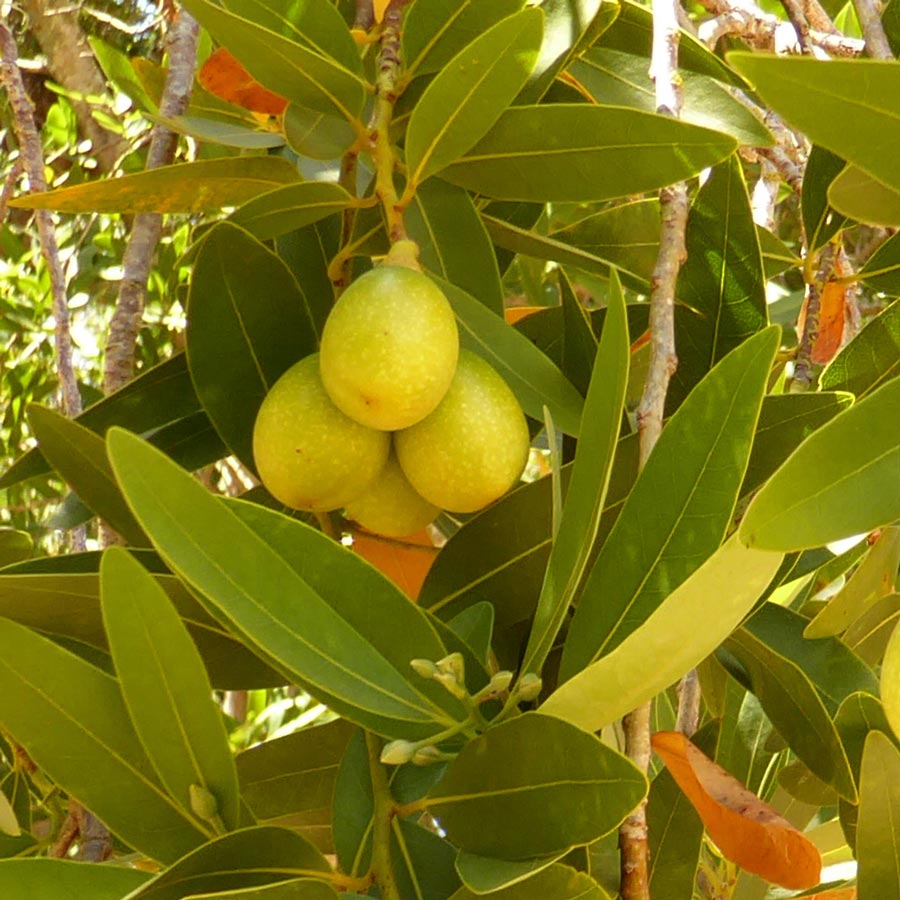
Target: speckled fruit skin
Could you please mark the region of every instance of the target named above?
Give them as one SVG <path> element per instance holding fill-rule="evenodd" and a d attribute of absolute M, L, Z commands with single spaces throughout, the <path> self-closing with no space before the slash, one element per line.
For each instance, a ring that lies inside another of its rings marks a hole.
<path fill-rule="evenodd" d="M 487 362 L 467 351 L 461 351 L 455 377 L 445 397 L 435 411 L 424 420 L 394 435 L 394 445 L 401 467 L 415 490 L 433 504 L 451 512 L 473 512 L 496 500 L 517 482 L 526 464 L 529 450 L 529 433 L 525 417 L 512 391 L 501 377 Z"/>
<path fill-rule="evenodd" d="M 346 516 L 371 532 L 391 537 L 406 537 L 421 530 L 436 518 L 441 510 L 415 492 L 403 472 L 395 455 L 391 455 L 372 487 L 348 504 L 345 510 Z"/>
<path fill-rule="evenodd" d="M 349 419 L 331 403 L 321 383 L 318 355 L 314 354 L 293 365 L 278 379 L 264 399 L 255 422 L 253 436 L 253 453 L 260 479 L 272 495 L 291 508 L 312 511 L 326 511 L 343 507 L 372 485 L 385 465 L 390 451 L 390 435 L 363 426 Z"/>
<path fill-rule="evenodd" d="M 354 420 L 371 428 L 397 431 L 418 422 L 434 409 L 446 393 L 453 376 L 459 352 L 459 340 L 455 316 L 444 294 L 426 275 L 402 266 L 383 265 L 356 279 L 339 298 L 324 325 L 320 349 L 320 366 L 323 383 L 334 404 Z"/>

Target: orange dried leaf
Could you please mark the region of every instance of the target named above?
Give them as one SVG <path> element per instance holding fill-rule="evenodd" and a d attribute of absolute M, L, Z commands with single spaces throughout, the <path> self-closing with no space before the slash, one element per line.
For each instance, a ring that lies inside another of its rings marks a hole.
<path fill-rule="evenodd" d="M 533 306 L 514 306 L 508 307 L 504 310 L 504 315 L 507 323 L 513 325 L 525 318 L 533 314 L 544 311 L 547 307 Z"/>
<path fill-rule="evenodd" d="M 391 580 L 413 601 L 417 599 L 423 583 L 438 552 L 425 530 L 400 541 L 354 530 L 353 535 L 353 550 L 381 571 L 381 573 Z"/>
<path fill-rule="evenodd" d="M 826 283 L 821 291 L 818 328 L 811 349 L 810 358 L 813 363 L 824 365 L 830 362 L 837 354 L 844 342 L 845 325 L 848 313 L 847 304 L 847 294 L 848 286 L 832 281 Z M 801 336 L 805 330 L 808 311 L 808 297 L 804 299 L 798 318 L 797 329 Z"/>
<path fill-rule="evenodd" d="M 665 762 L 671 775 L 697 811 L 709 834 L 724 856 L 748 871 L 772 883 L 791 889 L 803 889 L 813 887 L 821 881 L 821 855 L 813 843 L 730 774 L 707 757 L 680 732 L 657 732 L 652 738 L 653 748 Z"/>
<path fill-rule="evenodd" d="M 385 12 L 391 0 L 374 0 L 373 7 L 374 15 L 376 23 L 381 23 Z"/>
<path fill-rule="evenodd" d="M 264 87 L 256 81 L 237 59 L 224 47 L 213 52 L 204 63 L 198 73 L 198 79 L 203 88 L 220 99 L 256 113 L 276 116 L 281 114 L 286 108 L 288 101 Z"/>
<path fill-rule="evenodd" d="M 857 891 L 856 887 L 847 887 L 845 888 L 831 889 L 812 895 L 804 896 L 804 900 L 857 900 Z"/>

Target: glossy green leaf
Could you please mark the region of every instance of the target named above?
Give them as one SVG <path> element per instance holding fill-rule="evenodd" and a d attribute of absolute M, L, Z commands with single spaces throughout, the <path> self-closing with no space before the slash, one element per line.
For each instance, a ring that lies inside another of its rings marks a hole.
<path fill-rule="evenodd" d="M 183 813 L 161 787 L 133 729 L 116 680 L 19 624 L 0 618 L 0 691 L 5 698 L 0 711 L 0 724 L 54 782 L 101 818 L 111 831 L 136 850 L 168 863 L 205 840 L 200 823 Z M 141 816 L 134 816 L 135 807 L 141 810 Z"/>
<path fill-rule="evenodd" d="M 391 852 L 400 893 L 403 900 L 444 900 L 452 895 L 460 885 L 460 879 L 455 868 L 457 849 L 433 831 L 409 819 L 396 818 L 392 821 Z"/>
<path fill-rule="evenodd" d="M 847 390 L 861 398 L 900 375 L 900 301 L 894 301 L 877 316 L 869 321 L 858 335 L 838 353 L 820 377 L 820 384 L 823 390 Z M 893 244 L 892 250 L 895 254 L 900 247 L 892 238 L 870 258 L 867 265 L 872 264 L 874 269 L 886 261 L 888 245 Z M 900 255 L 897 256 L 895 279 L 900 290 Z"/>
<path fill-rule="evenodd" d="M 732 538 L 710 557 L 660 603 L 644 622 L 609 652 L 574 674 L 545 701 L 541 709 L 591 731 L 600 729 L 663 691 L 717 648 L 738 626 L 771 581 L 781 562 L 781 555 L 748 550 Z M 641 668 L 647 658 L 655 659 L 652 669 Z M 640 678 L 633 677 L 636 670 L 643 673 Z"/>
<path fill-rule="evenodd" d="M 332 797 L 338 766 L 355 727 L 343 720 L 337 720 L 328 724 L 306 728 L 292 734 L 266 741 L 239 754 L 236 759 L 241 795 L 256 818 L 297 829 L 320 848 L 324 846 L 331 852 L 330 826 Z"/>
<path fill-rule="evenodd" d="M 647 58 L 596 45 L 571 66 L 569 71 L 590 93 L 599 104 L 621 106 L 650 112 L 656 112 L 656 102 L 652 81 L 647 77 L 648 63 Z M 725 133 L 736 139 L 740 144 L 752 146 L 770 146 L 773 142 L 772 135 L 757 117 L 730 93 L 727 87 L 712 77 L 688 71 L 682 73 L 683 106 L 680 116 L 686 122 Z"/>
<path fill-rule="evenodd" d="M 197 161 L 166 166 L 120 177 L 89 181 L 82 184 L 11 199 L 10 206 L 57 210 L 70 213 L 89 212 L 139 213 L 145 212 L 168 213 L 196 213 L 241 204 L 278 186 L 299 181 L 300 176 L 295 167 L 286 160 L 275 156 L 246 156 Z"/>
<path fill-rule="evenodd" d="M 239 826 L 240 808 L 237 774 L 222 717 L 212 698 L 212 688 L 200 656 L 181 619 L 163 589 L 125 549 L 113 547 L 106 550 L 101 567 L 101 599 L 104 622 L 122 694 L 135 729 L 163 785 L 189 816 L 198 814 L 192 811 L 191 792 L 200 786 L 216 799 L 218 821 L 231 831 Z"/>
<path fill-rule="evenodd" d="M 503 311 L 503 294 L 497 262 L 488 234 L 468 193 L 462 189 L 438 179 L 430 179 L 420 186 L 405 214 L 405 222 L 409 236 L 418 243 L 420 250 L 420 261 L 426 269 L 458 286 L 500 316 Z"/>
<path fill-rule="evenodd" d="M 543 900 L 609 900 L 609 895 L 587 874 L 561 864 L 556 864 L 542 870 L 524 882 L 519 882 L 489 894 L 495 900 L 529 900 L 539 897 Z M 475 900 L 482 895 L 475 892 L 464 886 L 453 894 L 449 900 Z"/>
<path fill-rule="evenodd" d="M 700 313 L 702 326 L 685 329 L 677 326 L 694 320 L 683 317 L 675 321 L 679 363 L 669 390 L 671 403 L 674 394 L 681 399 L 727 353 L 767 325 L 765 279 L 757 233 L 747 189 L 739 160 L 733 156 L 714 169 L 697 194 L 690 211 L 685 238 L 687 257 L 678 274 L 676 290 L 678 299 Z"/>
<path fill-rule="evenodd" d="M 300 156 L 318 160 L 338 160 L 354 144 L 357 134 L 351 123 L 335 115 L 330 115 L 292 102 L 287 108 L 282 118 L 285 137 L 292 150 Z"/>
<path fill-rule="evenodd" d="M 334 5 L 311 2 L 296 3 L 289 0 L 224 0 L 223 7 L 250 20 L 263 27 L 280 34 L 360 75 L 363 71 L 359 50 L 340 12 Z"/>
<path fill-rule="evenodd" d="M 900 122 L 896 114 L 896 98 L 900 88 L 900 70 L 891 62 L 876 60 L 818 60 L 811 57 L 766 55 L 737 52 L 728 55 L 728 63 L 753 84 L 764 101 L 813 142 L 826 148 L 894 189 L 900 189 L 900 178 L 891 153 L 885 150 L 900 141 Z"/>
<path fill-rule="evenodd" d="M 569 851 L 565 850 L 549 856 L 526 860 L 509 860 L 484 857 L 462 851 L 457 854 L 456 867 L 464 886 L 473 894 L 481 895 L 498 891 L 525 881 L 544 869 L 554 864 Z"/>
<path fill-rule="evenodd" d="M 737 145 L 729 136 L 663 116 L 619 107 L 605 107 L 582 104 L 549 104 L 508 109 L 490 130 L 471 150 L 444 171 L 443 178 L 495 199 L 534 201 L 600 201 L 650 191 L 689 177 L 729 156 Z"/>
<path fill-rule="evenodd" d="M 810 152 L 807 165 L 804 172 L 801 199 L 801 212 L 809 249 L 816 250 L 824 246 L 845 223 L 845 218 L 830 207 L 827 194 L 830 185 L 844 168 L 845 164 L 841 158 L 819 146 L 814 146 Z"/>
<path fill-rule="evenodd" d="M 438 817 L 451 842 L 462 850 L 489 857 L 520 859 L 552 854 L 571 846 L 588 843 L 616 827 L 647 793 L 646 779 L 629 760 L 591 735 L 559 719 L 539 713 L 527 713 L 488 730 L 463 748 L 428 798 L 428 809 Z M 510 828 L 511 822 L 529 822 L 527 830 Z"/>
<path fill-rule="evenodd" d="M 263 86 L 288 100 L 323 113 L 340 115 L 349 121 L 357 120 L 361 113 L 367 96 L 367 84 L 361 76 L 305 46 L 257 23 L 257 15 L 260 4 L 247 0 L 233 0 L 227 6 L 239 8 L 242 14 L 237 14 L 219 6 L 209 0 L 186 0 L 185 7 L 219 44 L 227 48 Z"/>
<path fill-rule="evenodd" d="M 90 900 L 117 900 L 148 879 L 148 875 L 135 869 L 113 864 L 86 864 L 80 861 L 43 858 L 5 859 L 0 862 L 0 894 L 11 900 L 66 900 L 76 897 L 90 898 Z"/>
<path fill-rule="evenodd" d="M 772 232 L 765 228 L 757 226 L 757 234 L 759 239 L 766 279 L 772 279 L 788 270 L 802 265 L 802 261 L 791 247 Z"/>
<path fill-rule="evenodd" d="M 199 398 L 223 439 L 244 464 L 253 470 L 252 429 L 260 404 L 273 383 L 294 363 L 317 349 L 313 322 L 291 271 L 273 252 L 240 228 L 228 223 L 219 223 L 206 235 L 196 259 L 188 301 L 187 352 L 191 375 Z"/>
<path fill-rule="evenodd" d="M 876 602 L 850 626 L 844 636 L 844 641 L 864 662 L 873 667 L 881 664 L 891 636 L 900 618 L 900 593 L 891 593 Z"/>
<path fill-rule="evenodd" d="M 60 475 L 96 515 L 100 516 L 132 546 L 147 546 L 149 541 L 129 510 L 114 480 L 105 452 L 105 446 L 102 438 L 83 426 L 48 408 L 33 404 L 28 407 L 28 419 L 44 455 Z"/>
<path fill-rule="evenodd" d="M 460 288 L 442 279 L 435 279 L 443 290 L 456 314 L 460 330 L 461 346 L 481 356 L 497 370 L 513 391 L 526 414 L 540 421 L 543 417 L 543 408 L 547 406 L 557 427 L 566 434 L 577 436 L 581 423 L 583 399 L 576 389 L 551 361 L 526 338 L 506 323 L 503 319 Z"/>
<path fill-rule="evenodd" d="M 825 703 L 813 683 L 800 666 L 774 649 L 746 628 L 741 628 L 724 643 L 724 648 L 736 658 L 749 678 L 752 688 L 769 718 L 793 750 L 821 780 L 835 787 L 842 796 L 856 803 L 856 789 L 845 751 Z"/>
<path fill-rule="evenodd" d="M 800 443 L 817 429 L 852 405 L 854 396 L 845 392 L 833 393 L 821 392 L 800 394 L 771 394 L 764 398 L 741 493 L 746 494 L 760 486 L 785 460 Z"/>
<path fill-rule="evenodd" d="M 856 857 L 858 861 L 857 883 L 860 900 L 897 900 L 900 896 L 900 751 L 880 732 L 874 731 L 867 737 L 862 764 L 859 816 L 856 837 Z"/>
<path fill-rule="evenodd" d="M 611 294 L 584 408 L 583 424 L 558 530 L 555 535 L 545 576 L 521 668 L 521 673 L 540 673 L 571 605 L 586 570 L 596 540 L 605 503 L 617 444 L 629 371 L 630 350 L 624 297 L 620 292 Z"/>
<path fill-rule="evenodd" d="M 369 767 L 365 734 L 357 729 L 350 739 L 340 763 L 334 787 L 334 811 L 333 830 L 336 855 L 342 870 L 353 876 L 364 876 L 371 864 L 371 837 L 374 808 L 374 793 Z"/>
<path fill-rule="evenodd" d="M 752 501 L 740 526 L 741 539 L 749 546 L 785 551 L 817 546 L 882 526 L 900 517 L 900 496 L 895 488 L 900 478 L 900 433 L 895 426 L 896 411 L 900 406 L 900 378 L 895 378 L 819 429 L 788 458 Z"/>
<path fill-rule="evenodd" d="M 476 144 L 490 129 L 526 82 L 536 60 L 543 29 L 543 16 L 538 9 L 530 8 L 500 21 L 465 47 L 444 66 L 425 91 L 413 110 L 406 132 L 406 160 L 410 185 L 416 186 L 457 159 Z"/>
<path fill-rule="evenodd" d="M 252 127 L 252 123 L 238 122 L 226 122 L 200 116 L 181 116 L 170 118 L 155 116 L 152 120 L 164 125 L 174 132 L 188 136 L 202 142 L 212 143 L 244 150 L 259 150 L 282 147 L 285 143 L 285 138 L 281 134 Z"/>
<path fill-rule="evenodd" d="M 306 226 L 336 212 L 340 212 L 353 204 L 353 198 L 339 185 L 334 183 L 310 181 L 287 186 L 265 193 L 243 205 L 228 218 L 230 222 L 244 229 L 260 241 L 264 241 Z"/>
<path fill-rule="evenodd" d="M 900 240 L 894 235 L 885 240 L 865 262 L 858 274 L 867 284 L 877 291 L 894 296 L 900 293 Z M 895 324 L 898 314 L 894 303 L 865 325 L 867 329 L 873 322 L 880 322 L 888 328 L 889 334 L 884 336 L 896 341 L 897 324 Z M 889 309 L 893 312 L 885 318 Z"/>
<path fill-rule="evenodd" d="M 457 634 L 473 651 L 486 666 L 489 660 L 495 615 L 495 608 L 490 602 L 484 601 L 472 605 L 463 610 L 447 622 L 447 626 Z"/>
<path fill-rule="evenodd" d="M 564 270 L 560 269 L 558 273 L 563 315 L 563 340 L 561 366 L 563 372 L 582 394 L 587 395 L 597 352 L 598 341 L 593 328 L 593 318 L 591 313 L 579 298 L 575 287 Z M 613 269 L 610 273 L 608 296 L 615 299 L 622 298 L 622 286 L 617 271 Z M 626 330 L 626 343 L 629 337 Z"/>
<path fill-rule="evenodd" d="M 900 191 L 889 186 L 860 167 L 848 165 L 832 182 L 828 190 L 828 199 L 833 208 L 839 213 L 850 219 L 870 224 L 886 227 L 895 227 L 900 224 Z"/>
<path fill-rule="evenodd" d="M 561 682 L 568 679 L 619 644 L 647 620 L 668 595 L 714 553 L 724 537 L 738 495 L 773 358 L 779 342 L 780 329 L 773 327 L 752 337 L 722 359 L 700 383 L 669 420 L 588 576 L 567 636 L 560 669 Z"/>
<path fill-rule="evenodd" d="M 0 568 L 18 563 L 31 557 L 34 549 L 33 541 L 30 535 L 26 532 L 3 526 L 0 530 Z"/>
<path fill-rule="evenodd" d="M 856 692 L 847 696 L 839 708 L 834 720 L 848 758 L 851 767 L 858 784 L 866 740 L 871 731 L 881 731 L 897 744 L 898 740 L 893 733 L 884 711 L 884 707 L 878 697 L 864 692 Z"/>
<path fill-rule="evenodd" d="M 186 472 L 133 435 L 113 428 L 108 435 L 110 458 L 124 494 L 163 558 L 232 622 L 235 628 L 320 700 L 358 724 L 389 736 L 417 740 L 450 726 L 464 716 L 462 705 L 439 685 L 416 676 L 409 667 L 410 658 L 442 659 L 447 649 L 424 613 L 378 572 L 327 537 L 300 522 L 249 504 L 223 503 Z M 269 526 L 266 539 L 246 523 L 245 517 Z"/>
<path fill-rule="evenodd" d="M 179 860 L 122 900 L 179 900 L 184 897 L 224 890 L 265 885 L 299 877 L 326 878 L 331 869 L 326 859 L 310 844 L 294 831 L 273 826 L 256 826 L 239 830 L 210 841 Z"/>
<path fill-rule="evenodd" d="M 404 76 L 408 80 L 414 76 L 439 71 L 461 50 L 501 20 L 521 10 L 526 0 L 493 0 L 487 3 L 482 0 L 417 0 L 410 8 L 405 17 L 402 33 L 402 58 L 405 64 Z"/>

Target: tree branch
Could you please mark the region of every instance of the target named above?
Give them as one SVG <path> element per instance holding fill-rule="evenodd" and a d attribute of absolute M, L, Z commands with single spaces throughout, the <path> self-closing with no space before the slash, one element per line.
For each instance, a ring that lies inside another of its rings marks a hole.
<path fill-rule="evenodd" d="M 893 60 L 894 56 L 885 32 L 881 17 L 883 10 L 880 0 L 854 0 L 854 5 L 865 40 L 865 48 L 867 55 L 875 59 L 888 60 Z"/>
<path fill-rule="evenodd" d="M 392 828 L 392 820 L 395 814 L 394 805 L 386 770 L 380 760 L 382 748 L 380 738 L 367 731 L 365 735 L 368 753 L 370 775 L 372 782 L 374 801 L 374 807 L 372 833 L 372 869 L 381 897 L 385 900 L 401 900 L 401 895 L 393 869 L 390 848 Z"/>
<path fill-rule="evenodd" d="M 133 376 L 135 348 L 145 301 L 147 282 L 162 226 L 162 215 L 154 213 L 143 213 L 135 216 L 132 230 L 123 260 L 123 276 L 115 310 L 111 321 L 104 364 L 104 392 L 109 394 L 125 385 Z M 181 10 L 174 22 L 168 37 L 169 65 L 159 111 L 160 117 L 173 118 L 184 113 L 190 97 L 196 62 L 198 24 L 189 14 Z M 158 123 L 153 130 L 145 168 L 152 169 L 172 162 L 178 136 Z"/>

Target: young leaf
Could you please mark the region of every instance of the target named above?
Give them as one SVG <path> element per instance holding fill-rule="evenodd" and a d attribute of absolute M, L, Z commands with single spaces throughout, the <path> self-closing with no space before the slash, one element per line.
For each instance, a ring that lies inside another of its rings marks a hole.
<path fill-rule="evenodd" d="M 856 857 L 858 861 L 858 890 L 861 898 L 892 898 L 900 896 L 900 780 L 900 750 L 881 732 L 872 731 L 866 741 L 862 764 L 859 815 L 856 836 Z"/>
<path fill-rule="evenodd" d="M 438 817 L 451 842 L 462 850 L 484 856 L 515 860 L 552 854 L 571 846 L 588 843 L 616 827 L 646 794 L 647 784 L 639 770 L 626 758 L 603 744 L 594 736 L 556 718 L 531 712 L 497 725 L 467 744 L 428 797 L 427 808 Z M 529 822 L 528 829 L 513 829 L 510 822 Z"/>
<path fill-rule="evenodd" d="M 253 470 L 252 433 L 254 420 L 265 395 L 280 375 L 301 358 L 315 351 L 317 344 L 313 321 L 292 273 L 274 253 L 234 224 L 219 223 L 205 236 L 196 259 L 188 300 L 187 357 L 197 395 L 221 436 L 243 463 Z"/>
<path fill-rule="evenodd" d="M 660 693 L 716 649 L 740 623 L 770 582 L 781 562 L 781 555 L 749 551 L 732 538 L 724 544 L 666 598 L 643 623 L 612 650 L 568 679 L 541 706 L 542 711 L 565 719 L 587 730 L 597 730 Z M 632 675 L 649 657 L 656 661 L 639 679 Z M 702 630 L 697 628 L 698 621 L 705 623 Z"/>
<path fill-rule="evenodd" d="M 266 241 L 311 224 L 336 212 L 340 212 L 352 205 L 353 199 L 340 185 L 328 182 L 309 181 L 274 189 L 244 204 L 229 217 L 230 222 L 244 229 L 260 241 Z"/>
<path fill-rule="evenodd" d="M 149 875 L 136 869 L 120 865 L 98 863 L 86 865 L 80 861 L 44 858 L 27 858 L 23 859 L 5 859 L 0 862 L 0 895 L 9 898 L 28 896 L 28 900 L 63 900 L 74 897 L 83 897 L 92 900 L 119 900 L 126 893 L 148 880 Z"/>
<path fill-rule="evenodd" d="M 622 108 L 574 104 L 545 104 L 509 108 L 471 150 L 443 171 L 443 178 L 489 197 L 503 200 L 584 202 L 606 200 L 650 191 L 689 177 L 729 156 L 738 145 L 726 135 L 656 114 Z"/>
<path fill-rule="evenodd" d="M 0 618 L 0 691 L 5 699 L 0 708 L 0 724 L 57 785 L 100 817 L 111 831 L 136 850 L 165 863 L 174 860 L 206 839 L 196 819 L 185 814 L 161 787 L 133 729 L 116 680 L 22 625 Z M 136 808 L 141 810 L 140 816 L 133 815 Z"/>
<path fill-rule="evenodd" d="M 846 218 L 833 210 L 828 203 L 827 192 L 829 187 L 845 166 L 845 162 L 837 156 L 819 146 L 814 146 L 810 152 L 806 168 L 804 172 L 801 199 L 801 211 L 810 251 L 816 250 L 825 245 L 844 225 Z"/>
<path fill-rule="evenodd" d="M 59 210 L 63 212 L 172 213 L 194 213 L 239 205 L 278 186 L 300 181 L 300 176 L 295 167 L 285 159 L 274 156 L 249 156 L 207 160 L 171 165 L 119 177 L 90 181 L 77 185 L 11 199 L 9 205 L 29 208 Z"/>
<path fill-rule="evenodd" d="M 729 523 L 747 462 L 765 387 L 781 332 L 774 327 L 761 332 L 727 355 L 699 384 L 670 419 L 629 496 L 586 581 L 568 633 L 560 669 L 561 683 L 612 649 L 645 621 L 669 594 L 718 549 Z"/>
<path fill-rule="evenodd" d="M 448 650 L 424 614 L 380 575 L 330 539 L 300 522 L 250 504 L 222 503 L 190 475 L 134 435 L 112 428 L 108 436 L 110 458 L 124 494 L 163 558 L 230 621 L 234 628 L 318 698 L 354 722 L 390 737 L 420 740 L 463 719 L 463 706 L 440 686 L 416 675 L 409 667 L 410 658 L 442 659 Z"/>
<path fill-rule="evenodd" d="M 712 839 L 723 854 L 746 870 L 754 873 L 775 884 L 794 889 L 809 888 L 819 884 L 822 861 L 819 852 L 811 841 L 732 776 L 709 759 L 682 734 L 675 732 L 658 732 L 652 736 L 653 748 L 664 760 L 670 773 L 694 805 Z"/>
<path fill-rule="evenodd" d="M 526 82 L 536 60 L 543 29 L 543 16 L 539 9 L 530 8 L 502 20 L 461 50 L 435 77 L 414 108 L 407 128 L 406 150 L 409 190 L 413 189 L 431 175 L 442 170 L 477 143 L 496 121 Z"/>
<path fill-rule="evenodd" d="M 113 547 L 106 550 L 101 567 L 101 598 L 104 622 L 123 697 L 136 731 L 164 786 L 189 815 L 198 815 L 192 808 L 191 792 L 200 787 L 215 798 L 216 812 L 207 819 L 232 830 L 239 826 L 240 812 L 237 773 L 221 715 L 212 698 L 212 688 L 200 657 L 182 621 L 164 591 L 145 570 L 125 549 Z"/>
<path fill-rule="evenodd" d="M 856 534 L 867 532 L 900 518 L 900 494 L 896 489 L 900 476 L 900 436 L 895 421 L 896 411 L 900 406 L 900 378 L 895 378 L 819 429 L 790 456 L 752 501 L 740 526 L 740 537 L 747 545 L 765 549 L 785 551 L 814 547 Z"/>
<path fill-rule="evenodd" d="M 620 288 L 611 292 L 584 409 L 583 424 L 558 532 L 555 536 L 521 668 L 522 673 L 540 673 L 583 577 L 595 542 L 606 498 L 619 432 L 628 377 L 630 352 L 624 297 Z"/>

